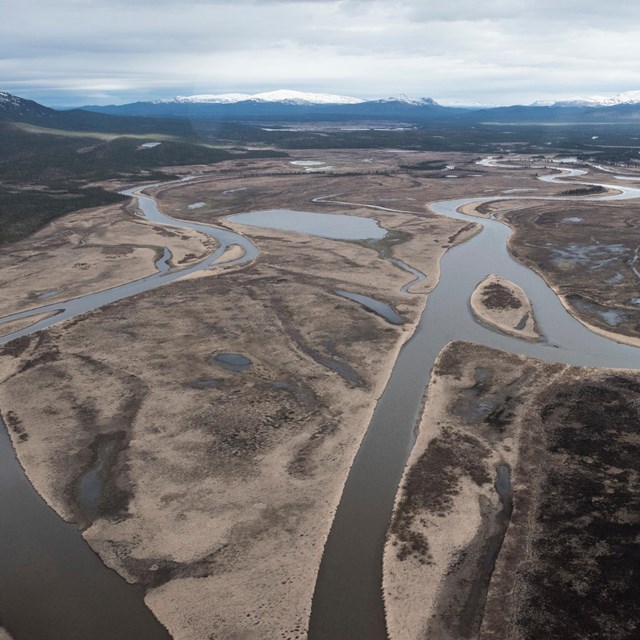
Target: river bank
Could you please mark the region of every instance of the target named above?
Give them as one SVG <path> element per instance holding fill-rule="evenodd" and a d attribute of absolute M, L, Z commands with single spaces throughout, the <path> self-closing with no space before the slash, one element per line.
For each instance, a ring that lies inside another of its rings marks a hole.
<path fill-rule="evenodd" d="M 70 214 L 56 220 L 37 233 L 20 242 L 0 249 L 0 281 L 4 294 L 0 303 L 0 318 L 42 305 L 57 303 L 139 279 L 157 272 L 156 264 L 166 247 L 170 255 L 170 265 L 179 268 L 195 263 L 213 251 L 215 244 L 212 238 L 188 229 L 177 230 L 144 221 L 135 215 L 127 205 L 116 205 Z"/>
<path fill-rule="evenodd" d="M 640 243 L 640 236 L 636 231 L 635 221 L 639 207 L 631 202 L 619 202 L 620 195 L 603 199 L 589 198 L 585 204 L 565 198 L 560 202 L 523 194 L 520 200 L 473 201 L 460 207 L 460 212 L 482 218 L 494 218 L 508 225 L 513 231 L 508 240 L 508 249 L 512 256 L 538 273 L 556 293 L 568 312 L 592 331 L 617 342 L 640 347 L 640 311 L 637 304 L 637 248 Z"/>
<path fill-rule="evenodd" d="M 387 638 L 380 592 L 382 543 L 396 494 L 388 490 L 389 486 L 397 486 L 411 443 L 411 429 L 416 423 L 432 365 L 441 349 L 449 342 L 460 336 L 515 353 L 521 352 L 554 362 L 603 366 L 635 366 L 638 354 L 633 349 L 598 340 L 596 335 L 584 330 L 578 322 L 564 310 L 556 295 L 541 278 L 515 261 L 507 252 L 507 241 L 511 232 L 507 226 L 495 220 L 480 221 L 460 212 L 460 207 L 478 201 L 478 197 L 429 203 L 430 209 L 443 216 L 472 222 L 477 220 L 485 228 L 481 234 L 447 252 L 442 259 L 441 279 L 430 295 L 417 330 L 400 355 L 390 381 L 377 406 L 369 429 L 352 467 L 321 565 L 313 604 L 310 631 L 310 638 Z M 468 305 L 478 277 L 496 273 L 525 289 L 536 309 L 545 309 L 540 327 L 550 342 L 541 344 L 526 342 L 492 332 L 470 320 Z M 629 188 L 622 195 L 629 198 L 636 196 L 637 191 Z M 501 196 L 484 197 L 483 202 L 490 202 Z M 368 505 L 365 513 L 361 507 L 362 503 Z"/>
<path fill-rule="evenodd" d="M 446 347 L 437 358 L 426 394 L 426 404 L 419 423 L 417 439 L 409 457 L 395 502 L 393 519 L 385 546 L 383 586 L 389 636 L 394 640 L 419 639 L 426 635 L 446 639 L 477 637 L 487 585 L 481 585 L 482 575 L 479 571 L 485 547 L 495 530 L 493 522 L 500 509 L 500 502 L 494 486 L 497 466 L 503 464 L 512 470 L 516 468 L 523 421 L 529 412 L 528 393 L 535 393 L 563 370 L 563 366 L 539 362 L 457 341 Z M 474 597 L 474 586 L 485 594 Z M 511 483 L 523 482 L 516 476 Z M 511 400 L 517 395 L 521 402 Z"/>

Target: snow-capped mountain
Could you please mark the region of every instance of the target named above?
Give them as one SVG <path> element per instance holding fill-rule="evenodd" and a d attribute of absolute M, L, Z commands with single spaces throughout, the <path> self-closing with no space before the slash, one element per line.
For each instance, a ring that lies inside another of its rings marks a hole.
<path fill-rule="evenodd" d="M 366 99 L 350 96 L 290 90 L 277 90 L 252 94 L 237 92 L 216 94 L 201 94 L 120 105 L 94 106 L 82 107 L 88 110 L 111 114 L 160 117 L 181 117 L 191 119 L 219 119 L 223 120 L 254 119 L 301 119 L 328 118 L 334 120 L 339 118 L 354 119 L 365 119 L 369 117 L 376 119 L 416 118 L 420 120 L 441 116 L 446 110 L 431 98 L 423 97 L 414 98 L 402 95 L 381 99 Z"/>
<path fill-rule="evenodd" d="M 416 98 L 408 96 L 404 94 L 401 94 L 397 96 L 393 96 L 375 101 L 379 103 L 398 103 L 415 106 L 438 106 L 438 104 L 431 98 L 420 97 Z"/>
<path fill-rule="evenodd" d="M 7 92 L 0 91 L 0 104 L 3 109 L 18 107 L 24 101 L 16 96 Z"/>
<path fill-rule="evenodd" d="M 226 94 L 206 94 L 186 96 L 178 96 L 173 98 L 161 99 L 150 101 L 154 104 L 231 104 L 252 99 L 252 95 L 237 93 L 228 93 Z"/>
<path fill-rule="evenodd" d="M 366 122 L 370 121 L 471 123 L 476 122 L 550 122 L 554 123 L 575 122 L 640 122 L 640 91 L 630 91 L 608 98 L 589 98 L 572 101 L 538 102 L 528 106 L 518 105 L 506 107 L 454 107 L 449 104 L 440 104 L 431 98 L 414 98 L 401 95 L 375 100 L 328 94 L 280 90 L 255 94 L 236 93 L 196 95 L 119 105 L 91 106 L 65 111 L 58 111 L 0 90 L 0 122 L 23 122 L 56 128 L 90 131 L 157 132 L 192 132 L 198 121 L 272 122 L 283 121 L 323 121 Z M 98 113 L 124 118 L 99 118 Z"/>
<path fill-rule="evenodd" d="M 450 99 L 440 99 L 435 103 L 440 106 L 463 109 L 467 110 L 470 109 L 488 109 L 496 107 L 500 105 L 490 103 L 469 101 Z"/>
<path fill-rule="evenodd" d="M 4 119 L 15 118 L 20 119 L 29 116 L 45 116 L 53 110 L 51 110 L 33 101 L 19 97 L 7 92 L 0 91 L 0 119 Z"/>
<path fill-rule="evenodd" d="M 348 96 L 318 93 L 311 93 L 289 90 L 276 90 L 272 91 L 254 94 L 235 93 L 217 94 L 204 94 L 188 96 L 179 96 L 175 98 L 152 101 L 156 104 L 231 104 L 248 101 L 266 103 L 279 103 L 292 105 L 351 104 L 359 104 L 366 101 L 362 99 Z"/>
<path fill-rule="evenodd" d="M 585 98 L 574 98 L 555 102 L 551 106 L 562 107 L 607 107 L 628 104 L 640 104 L 640 91 L 628 91 L 612 96 L 592 96 Z"/>
<path fill-rule="evenodd" d="M 388 103 L 404 104 L 414 106 L 438 106 L 432 98 L 420 97 L 411 97 L 403 94 L 381 99 L 367 100 L 350 96 L 319 93 L 312 93 L 290 90 L 276 90 L 274 91 L 253 94 L 239 93 L 209 94 L 201 94 L 154 100 L 152 104 L 235 104 L 243 102 L 266 103 L 303 106 L 308 105 L 355 105 L 369 102 L 381 104 Z"/>

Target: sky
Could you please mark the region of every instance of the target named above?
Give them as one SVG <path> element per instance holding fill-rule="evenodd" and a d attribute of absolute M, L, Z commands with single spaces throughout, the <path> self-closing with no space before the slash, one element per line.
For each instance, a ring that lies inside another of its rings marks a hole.
<path fill-rule="evenodd" d="M 640 89 L 640 3 L 629 0 L 262 0 L 205 1 L 173 0 L 0 0 L 0 89 L 53 106 L 120 103 L 201 93 L 256 92 L 283 89 L 335 93 L 365 98 L 378 98 L 401 94 L 434 98 L 444 103 L 485 104 L 526 104 L 536 100 L 605 95 Z"/>

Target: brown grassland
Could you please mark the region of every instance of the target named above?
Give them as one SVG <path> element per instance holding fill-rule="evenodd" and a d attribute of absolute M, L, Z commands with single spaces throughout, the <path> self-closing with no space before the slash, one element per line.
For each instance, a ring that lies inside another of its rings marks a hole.
<path fill-rule="evenodd" d="M 368 151 L 302 151 L 288 160 L 246 160 L 183 168 L 197 179 L 154 191 L 161 209 L 172 216 L 227 226 L 248 236 L 261 251 L 257 260 L 238 267 L 224 267 L 127 299 L 8 345 L 0 350 L 0 405 L 20 461 L 37 490 L 65 519 L 78 523 L 91 547 L 122 576 L 145 587 L 148 606 L 176 639 L 305 639 L 315 580 L 324 545 L 351 464 L 402 344 L 412 333 L 430 290 L 437 284 L 442 253 L 477 231 L 472 225 L 429 213 L 428 201 L 467 196 L 500 195 L 515 187 L 550 196 L 567 188 L 537 181 L 535 171 L 479 167 L 471 155 Z M 576 370 L 456 342 L 441 354 L 429 388 L 418 439 L 405 472 L 385 553 L 384 590 L 391 638 L 487 638 L 565 638 L 636 637 L 624 620 L 637 620 L 638 585 L 623 570 L 637 552 L 637 461 L 640 385 L 637 374 Z M 158 255 L 169 246 L 175 269 L 210 253 L 213 244 L 198 234 L 141 222 L 128 204 L 67 215 L 16 245 L 0 248 L 1 316 L 52 301 L 94 291 L 153 273 Z M 531 203 L 500 204 L 501 214 L 516 230 L 511 249 L 519 259 L 541 272 L 581 320 L 630 338 L 640 337 L 633 304 L 636 205 Z M 382 243 L 347 242 L 231 224 L 226 215 L 274 208 L 372 216 L 391 232 Z M 334 294 L 337 289 L 365 294 L 393 305 L 407 322 L 399 327 Z M 96 505 L 83 504 L 78 484 L 103 453 L 102 492 Z M 413 277 L 390 262 L 394 256 L 426 274 L 426 281 L 405 295 L 400 288 Z M 226 369 L 215 357 L 227 353 L 244 355 L 251 363 L 243 372 Z M 456 169 L 430 172 L 405 168 L 432 159 Z M 324 172 L 306 172 L 292 159 L 327 162 Z M 514 295 L 526 313 L 528 300 L 513 292 L 492 291 L 502 303 Z M 494 559 L 495 571 L 477 570 L 485 558 Z M 314 203 L 317 197 L 357 204 Z M 595 305 L 620 314 L 604 315 Z"/>

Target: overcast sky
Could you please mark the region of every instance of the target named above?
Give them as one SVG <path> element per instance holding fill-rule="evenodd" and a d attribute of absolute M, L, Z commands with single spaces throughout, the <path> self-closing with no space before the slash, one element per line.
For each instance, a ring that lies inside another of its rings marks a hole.
<path fill-rule="evenodd" d="M 640 89 L 640 2 L 629 0 L 337 0 L 206 0 L 0 0 L 0 88 L 51 105 L 107 104 L 198 93 L 255 92 L 282 88 L 337 93 L 367 98 L 404 94 L 467 103 L 500 104 L 525 103 L 540 99 L 607 94 Z"/>

